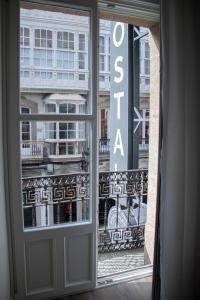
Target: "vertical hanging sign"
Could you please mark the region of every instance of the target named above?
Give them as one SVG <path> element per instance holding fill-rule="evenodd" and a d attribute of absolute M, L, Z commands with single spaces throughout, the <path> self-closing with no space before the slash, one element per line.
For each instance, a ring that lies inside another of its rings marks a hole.
<path fill-rule="evenodd" d="M 110 171 L 122 171 L 127 170 L 128 164 L 128 25 L 120 22 L 111 22 L 111 56 L 110 99 L 110 122 L 109 126 L 110 130 Z"/>

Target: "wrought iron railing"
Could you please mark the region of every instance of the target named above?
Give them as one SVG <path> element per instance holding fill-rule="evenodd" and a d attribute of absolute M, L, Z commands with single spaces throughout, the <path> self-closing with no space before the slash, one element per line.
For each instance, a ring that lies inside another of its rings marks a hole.
<path fill-rule="evenodd" d="M 38 227 L 71 222 L 86 221 L 88 218 L 89 213 L 88 209 L 89 199 L 89 173 L 80 173 L 78 174 L 61 175 L 42 177 L 23 178 L 22 182 L 23 206 L 24 210 L 24 227 Z"/>
<path fill-rule="evenodd" d="M 99 253 L 113 251 L 142 247 L 144 244 L 144 233 L 146 217 L 147 196 L 148 174 L 148 170 L 132 170 L 120 172 L 99 172 L 99 216 L 98 247 Z M 65 223 L 78 222 L 83 222 L 89 220 L 89 187 L 90 177 L 89 173 L 80 173 L 78 174 L 57 175 L 42 177 L 31 177 L 22 179 L 23 208 L 24 210 L 24 224 L 25 228 L 46 226 Z"/>
<path fill-rule="evenodd" d="M 144 243 L 144 234 L 146 218 L 147 198 L 148 176 L 148 170 L 130 170 L 132 171 L 114 172 L 104 172 L 99 174 L 99 220 L 98 243 L 98 247 L 99 253 L 143 247 Z"/>

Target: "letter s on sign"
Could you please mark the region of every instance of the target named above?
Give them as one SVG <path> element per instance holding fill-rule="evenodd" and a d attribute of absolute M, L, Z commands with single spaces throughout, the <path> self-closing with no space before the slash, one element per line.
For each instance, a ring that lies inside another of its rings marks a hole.
<path fill-rule="evenodd" d="M 124 71 L 122 67 L 118 66 L 118 62 L 122 62 L 121 63 L 123 62 L 123 58 L 122 56 L 118 56 L 115 61 L 114 67 L 116 72 L 120 73 L 120 75 L 121 76 L 117 77 L 115 75 L 114 80 L 116 83 L 120 83 L 123 79 L 124 75 Z"/>

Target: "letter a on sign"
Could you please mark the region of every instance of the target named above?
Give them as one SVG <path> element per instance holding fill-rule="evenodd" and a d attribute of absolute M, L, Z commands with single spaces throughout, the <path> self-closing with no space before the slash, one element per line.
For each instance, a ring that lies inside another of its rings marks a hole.
<path fill-rule="evenodd" d="M 124 151 L 122 141 L 120 129 L 117 129 L 116 137 L 115 141 L 113 154 L 116 154 L 117 149 L 119 149 L 121 153 L 122 156 L 124 156 Z"/>

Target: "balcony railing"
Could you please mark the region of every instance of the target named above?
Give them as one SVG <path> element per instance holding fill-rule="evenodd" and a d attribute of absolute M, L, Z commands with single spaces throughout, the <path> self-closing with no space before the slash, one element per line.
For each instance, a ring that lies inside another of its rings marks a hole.
<path fill-rule="evenodd" d="M 22 143 L 21 149 L 22 157 L 27 158 L 43 158 L 43 153 L 44 143 L 42 140 L 41 142 L 37 141 L 27 141 Z"/>
<path fill-rule="evenodd" d="M 63 156 L 66 156 L 62 154 L 59 155 L 58 147 L 56 148 L 58 153 L 51 153 L 50 148 L 50 146 L 51 142 L 37 141 L 24 141 L 26 142 L 22 142 L 21 149 L 21 154 L 23 159 L 31 159 L 35 158 L 42 159 L 47 157 L 47 156 L 51 158 L 55 157 L 59 158 L 60 155 L 63 159 Z M 109 155 L 110 151 L 110 139 L 104 138 L 100 139 L 99 140 L 99 154 L 102 155 Z M 72 154 L 67 154 L 66 157 L 73 157 L 77 156 L 81 157 L 81 151 L 79 146 L 78 141 L 74 142 L 69 141 L 69 142 L 74 144 L 74 153 Z M 63 143 L 63 140 L 59 142 Z M 82 141 L 79 143 L 83 143 Z M 51 143 L 55 144 L 54 142 Z"/>
<path fill-rule="evenodd" d="M 145 138 L 141 138 L 140 140 L 139 147 L 139 151 L 142 152 L 148 152 L 149 150 L 149 138 L 147 137 Z"/>
<path fill-rule="evenodd" d="M 100 140 L 99 138 L 99 154 L 102 155 L 109 155 L 110 151 L 110 139 L 105 138 L 101 138 Z"/>
<path fill-rule="evenodd" d="M 144 247 L 144 234 L 146 218 L 147 196 L 148 174 L 148 170 L 132 170 L 120 172 L 99 172 L 99 218 L 98 245 L 99 253 Z M 25 228 L 47 226 L 58 224 L 74 222 L 83 222 L 89 220 L 89 193 L 90 175 L 87 173 L 79 173 L 75 174 L 63 175 L 56 176 L 36 177 L 22 178 L 23 207 L 24 211 L 24 224 Z"/>

